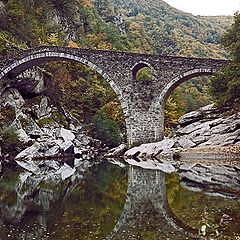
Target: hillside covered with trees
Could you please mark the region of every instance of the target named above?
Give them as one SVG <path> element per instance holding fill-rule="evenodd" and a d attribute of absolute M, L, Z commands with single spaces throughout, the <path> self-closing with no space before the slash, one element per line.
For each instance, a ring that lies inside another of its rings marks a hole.
<path fill-rule="evenodd" d="M 76 48 L 83 48 L 104 49 L 154 54 L 217 58 L 224 58 L 228 55 L 220 46 L 221 35 L 228 29 L 234 20 L 231 16 L 209 17 L 194 16 L 173 8 L 162 0 L 75 0 L 71 1 L 63 0 L 47 0 L 43 1 L 31 0 L 1 0 L 0 5 L 0 55 L 1 59 L 26 49 L 38 46 L 49 45 L 66 46 Z M 124 122 L 118 100 L 114 93 L 99 75 L 84 66 L 70 63 L 55 62 L 41 67 L 41 69 L 53 83 L 55 95 L 49 95 L 47 90 L 44 94 L 48 97 L 66 106 L 72 115 L 92 129 L 96 137 L 103 136 L 104 140 L 111 138 L 108 133 L 105 137 L 103 132 L 107 132 L 105 126 L 112 126 L 115 132 L 112 140 L 116 146 L 121 140 L 119 132 L 124 129 Z M 178 88 L 169 99 L 166 109 L 167 123 L 170 127 L 181 114 L 213 101 L 208 89 L 209 79 L 197 79 Z M 100 128 L 102 132 L 98 132 Z"/>

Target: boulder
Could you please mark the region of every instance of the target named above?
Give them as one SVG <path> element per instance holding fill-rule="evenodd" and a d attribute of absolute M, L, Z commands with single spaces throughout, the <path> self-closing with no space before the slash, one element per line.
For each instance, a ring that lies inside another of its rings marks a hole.
<path fill-rule="evenodd" d="M 187 138 L 182 138 L 178 140 L 178 142 L 180 146 L 180 147 L 185 148 L 191 148 L 196 146 L 196 144 L 194 142 Z"/>
<path fill-rule="evenodd" d="M 70 141 L 64 141 L 63 143 L 59 144 L 60 149 L 62 150 L 64 154 L 74 154 L 74 146 L 72 142 Z"/>
<path fill-rule="evenodd" d="M 203 191 L 206 193 L 211 195 L 231 198 L 233 197 L 238 198 L 238 193 L 240 189 L 240 185 L 239 181 L 240 173 L 238 168 L 234 167 L 219 165 L 207 165 L 197 163 L 199 164 L 183 164 L 178 170 L 180 177 L 180 181 L 182 186 L 193 191 L 199 191 L 199 192 Z"/>
<path fill-rule="evenodd" d="M 127 145 L 125 144 L 120 144 L 118 147 L 110 149 L 104 156 L 105 157 L 117 157 L 122 156 L 127 149 Z"/>
<path fill-rule="evenodd" d="M 62 165 L 61 168 L 56 172 L 61 175 L 62 180 L 64 180 L 71 176 L 75 173 L 76 169 L 74 168 L 72 168 L 68 165 L 64 163 L 63 167 Z"/>
<path fill-rule="evenodd" d="M 40 148 L 40 143 L 36 142 L 33 145 L 27 148 L 18 154 L 15 158 L 15 160 L 30 160 L 34 158 L 43 156 L 43 154 L 39 152 Z"/>
<path fill-rule="evenodd" d="M 23 105 L 24 107 L 25 102 L 23 98 L 19 92 L 16 88 L 7 88 L 2 94 L 0 98 L 0 106 L 5 107 L 8 105 L 13 107 L 15 111 L 16 115 L 17 117 L 20 112 L 21 114 L 22 109 Z"/>
<path fill-rule="evenodd" d="M 27 98 L 38 95 L 43 92 L 44 86 L 44 78 L 43 74 L 40 70 L 39 68 L 33 68 L 25 71 L 19 75 L 17 77 L 15 80 L 14 85 L 18 90 L 21 94 L 23 96 Z"/>
<path fill-rule="evenodd" d="M 218 134 L 214 135 L 206 142 L 202 143 L 198 145 L 199 147 L 208 146 L 213 146 L 217 145 L 224 146 L 228 145 L 233 144 L 237 141 L 237 137 L 238 138 L 240 133 L 240 129 L 236 131 L 231 133 L 222 134 Z"/>
<path fill-rule="evenodd" d="M 73 141 L 75 139 L 75 135 L 69 130 L 65 129 L 66 128 L 61 127 L 60 131 L 60 135 L 64 140 L 65 141 Z"/>
<path fill-rule="evenodd" d="M 21 160 L 21 161 L 16 160 L 16 163 L 24 169 L 35 174 L 39 174 L 41 171 L 39 167 L 38 168 L 38 163 L 31 161 L 30 160 L 26 161 Z"/>
<path fill-rule="evenodd" d="M 132 158 L 130 157 L 137 158 L 151 158 L 156 155 L 163 151 L 168 151 L 174 146 L 175 142 L 174 140 L 169 138 L 166 138 L 161 141 L 155 143 L 143 144 L 137 147 L 132 148 L 125 152 L 124 156 L 127 157 Z"/>
<path fill-rule="evenodd" d="M 185 126 L 186 125 L 197 121 L 201 119 L 202 115 L 202 113 L 198 111 L 194 111 L 190 112 L 186 114 L 179 118 L 179 121 L 178 121 L 181 126 Z"/>
<path fill-rule="evenodd" d="M 52 110 L 50 106 L 49 105 L 49 99 L 47 97 L 43 97 L 41 100 L 40 104 L 39 105 L 36 109 L 35 112 L 36 110 L 36 114 L 38 118 L 39 119 L 43 117 L 51 116 L 50 115 L 50 114 Z"/>
<path fill-rule="evenodd" d="M 179 128 L 176 133 L 179 135 L 189 134 L 197 131 L 198 130 L 202 131 L 200 132 L 206 131 L 210 129 L 209 123 L 203 122 L 205 123 L 199 122 L 195 122 L 182 128 Z"/>

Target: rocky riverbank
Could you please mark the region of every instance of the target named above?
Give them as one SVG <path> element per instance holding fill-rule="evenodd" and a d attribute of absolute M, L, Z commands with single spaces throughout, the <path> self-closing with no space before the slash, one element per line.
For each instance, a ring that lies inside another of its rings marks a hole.
<path fill-rule="evenodd" d="M 102 152 L 106 151 L 106 146 L 96 139 L 92 138 L 82 124 L 59 102 L 57 102 L 44 94 L 45 91 L 50 91 L 44 83 L 44 77 L 39 70 L 29 70 L 14 80 L 2 82 L 0 88 L 0 171 L 3 166 L 17 164 L 31 172 L 39 173 L 41 170 L 41 166 L 45 165 L 45 161 L 51 159 L 55 160 L 54 169 L 58 170 L 68 162 L 68 166 L 74 171 L 74 167 L 78 166 L 80 161 L 84 161 L 95 162 L 97 158 Z"/>
<path fill-rule="evenodd" d="M 125 152 L 124 156 L 127 158 L 136 158 L 144 160 L 149 159 L 153 159 L 157 161 L 160 161 L 167 158 L 170 159 L 183 158 L 210 159 L 208 158 L 215 159 L 221 158 L 230 159 L 240 159 L 240 113 L 230 114 L 222 113 L 212 105 L 205 106 L 198 111 L 191 112 L 186 114 L 179 119 L 179 124 L 173 132 L 173 137 L 165 137 L 162 141 L 155 143 L 143 144 L 137 147 L 132 148 Z"/>

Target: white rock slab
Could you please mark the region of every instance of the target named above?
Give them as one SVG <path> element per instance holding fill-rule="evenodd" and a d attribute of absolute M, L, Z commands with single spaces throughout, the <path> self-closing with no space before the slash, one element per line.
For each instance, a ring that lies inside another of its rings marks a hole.
<path fill-rule="evenodd" d="M 58 171 L 58 172 L 61 176 L 62 180 L 64 180 L 73 175 L 76 171 L 76 170 L 75 168 L 71 168 L 70 166 L 65 163 L 63 164 L 65 165 L 61 166 L 61 167 Z"/>
<path fill-rule="evenodd" d="M 64 140 L 65 141 L 73 141 L 75 138 L 75 136 L 71 131 L 64 128 L 61 128 L 60 131 L 60 135 Z"/>

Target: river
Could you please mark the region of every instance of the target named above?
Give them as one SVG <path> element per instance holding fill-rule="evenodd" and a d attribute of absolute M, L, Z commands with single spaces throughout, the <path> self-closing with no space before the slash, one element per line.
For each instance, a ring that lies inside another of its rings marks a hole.
<path fill-rule="evenodd" d="M 240 180 L 239 176 L 240 168 L 232 166 L 220 166 L 219 169 L 226 168 L 223 173 L 219 175 L 220 171 L 215 169 L 216 175 L 212 174 L 205 183 L 201 180 L 206 179 L 207 168 L 196 166 L 195 171 L 186 171 L 186 167 L 178 173 L 168 174 L 156 169 L 148 169 L 126 164 L 115 164 L 104 161 L 89 168 L 80 168 L 69 178 L 61 180 L 53 174 L 35 175 L 19 170 L 6 172 L 1 176 L 0 187 L 0 239 L 24 240 L 45 239 L 57 240 L 62 239 L 72 240 L 97 239 L 139 239 L 150 240 L 167 239 L 171 240 L 196 239 L 240 239 Z"/>

